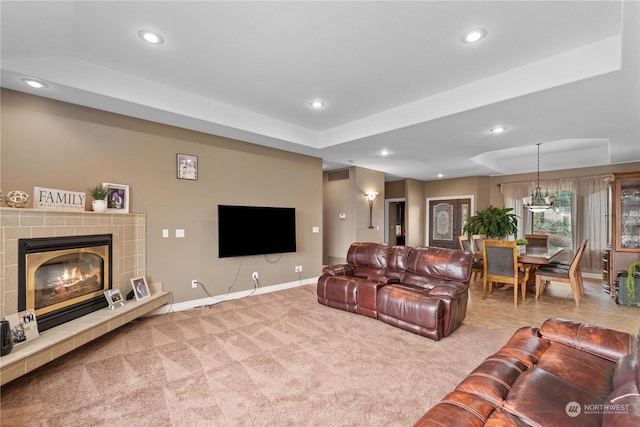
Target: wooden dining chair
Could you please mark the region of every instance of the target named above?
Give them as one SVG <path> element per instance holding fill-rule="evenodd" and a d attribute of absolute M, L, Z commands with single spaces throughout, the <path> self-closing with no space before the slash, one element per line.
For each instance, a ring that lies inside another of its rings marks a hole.
<path fill-rule="evenodd" d="M 474 254 L 473 262 L 472 265 L 473 281 L 477 280 L 478 274 L 479 274 L 481 279 L 483 277 L 484 267 L 483 263 L 475 254 L 475 252 L 471 242 L 470 241 L 468 235 L 458 236 L 459 243 L 461 250 Z"/>
<path fill-rule="evenodd" d="M 547 247 L 548 245 L 548 238 L 549 236 L 545 234 L 524 234 L 524 238 L 528 241 L 527 245 L 530 246 L 536 246 Z"/>
<path fill-rule="evenodd" d="M 535 273 L 536 281 L 536 300 L 538 299 L 544 287 L 548 286 L 550 282 L 554 281 L 558 282 L 569 283 L 573 294 L 576 305 L 579 305 L 580 300 L 584 290 L 583 281 L 580 266 L 582 257 L 586 248 L 586 239 L 577 252 L 569 268 L 565 268 L 554 266 L 542 266 L 537 269 Z"/>
<path fill-rule="evenodd" d="M 482 241 L 487 238 L 487 235 L 483 234 L 476 234 L 471 236 L 474 248 L 475 248 L 474 253 L 478 254 L 478 258 L 481 258 L 481 255 L 483 251 L 483 248 Z"/>
<path fill-rule="evenodd" d="M 522 265 L 518 263 L 518 258 L 516 241 L 483 239 L 483 257 L 484 269 L 483 292 L 483 299 L 486 299 L 487 286 L 491 294 L 493 290 L 493 282 L 502 283 L 513 285 L 514 291 L 514 303 L 517 307 L 518 301 L 518 288 L 520 284 L 523 301 L 526 296 L 526 286 L 528 275 Z"/>
<path fill-rule="evenodd" d="M 570 260 L 563 260 L 553 261 L 548 264 L 548 266 L 550 266 L 562 268 L 570 268 L 570 267 L 577 255 L 580 249 L 580 247 L 584 247 L 583 251 L 584 250 L 586 250 L 586 247 L 588 243 L 588 239 L 584 239 L 581 244 L 577 251 L 575 251 L 573 258 Z"/>

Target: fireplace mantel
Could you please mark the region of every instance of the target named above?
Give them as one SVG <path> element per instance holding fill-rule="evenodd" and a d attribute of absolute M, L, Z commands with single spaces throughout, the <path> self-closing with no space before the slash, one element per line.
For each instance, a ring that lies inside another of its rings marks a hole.
<path fill-rule="evenodd" d="M 0 358 L 0 385 L 3 385 L 105 334 L 112 331 L 137 318 L 144 316 L 159 307 L 169 302 L 169 293 L 162 290 L 162 283 L 151 283 L 150 287 L 151 295 L 147 298 L 138 301 L 132 300 L 126 301 L 125 305 L 112 310 L 107 308 L 94 312 L 41 333 L 39 337 L 31 341 L 15 346 L 11 353 Z"/>

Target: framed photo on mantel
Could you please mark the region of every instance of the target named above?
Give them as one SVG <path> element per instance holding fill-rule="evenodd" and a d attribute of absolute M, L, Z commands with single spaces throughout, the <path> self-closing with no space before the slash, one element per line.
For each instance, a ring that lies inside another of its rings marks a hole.
<path fill-rule="evenodd" d="M 130 279 L 132 285 L 132 289 L 137 301 L 141 299 L 149 297 L 150 293 L 148 285 L 145 276 Z"/>
<path fill-rule="evenodd" d="M 107 188 L 107 212 L 116 213 L 129 213 L 129 186 L 120 184 L 108 183 L 103 183 L 103 186 Z"/>
<path fill-rule="evenodd" d="M 119 306 L 124 306 L 124 299 L 119 289 L 111 289 L 104 292 L 104 294 L 108 304 L 108 308 L 113 309 Z"/>

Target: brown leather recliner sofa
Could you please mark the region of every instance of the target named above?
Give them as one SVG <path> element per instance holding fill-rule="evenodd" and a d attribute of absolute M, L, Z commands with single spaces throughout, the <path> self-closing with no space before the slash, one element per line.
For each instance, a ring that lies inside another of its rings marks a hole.
<path fill-rule="evenodd" d="M 640 369 L 639 336 L 591 325 L 560 319 L 549 319 L 540 327 L 521 327 L 498 352 L 486 359 L 437 405 L 431 408 L 413 427 L 488 426 L 606 426 L 640 426 Z"/>
<path fill-rule="evenodd" d="M 317 286 L 318 303 L 371 317 L 411 332 L 436 340 L 451 334 L 461 325 L 466 315 L 472 260 L 472 254 L 460 250 L 426 247 L 391 246 L 384 243 L 365 242 L 352 244 L 347 253 L 346 263 L 324 267 Z"/>

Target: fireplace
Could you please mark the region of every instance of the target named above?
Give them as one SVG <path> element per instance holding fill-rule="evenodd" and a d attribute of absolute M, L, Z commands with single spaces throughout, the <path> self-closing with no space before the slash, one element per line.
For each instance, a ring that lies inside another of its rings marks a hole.
<path fill-rule="evenodd" d="M 111 276 L 112 234 L 18 239 L 18 310 L 33 309 L 36 315 L 40 332 L 101 309 L 108 305 L 103 293 L 112 287 Z"/>

